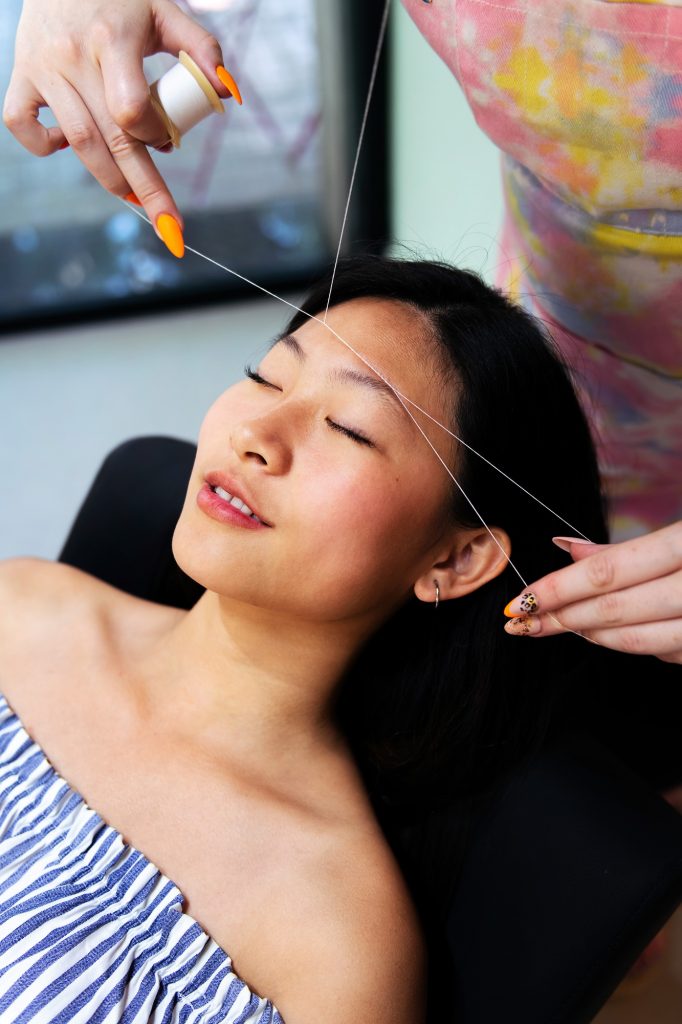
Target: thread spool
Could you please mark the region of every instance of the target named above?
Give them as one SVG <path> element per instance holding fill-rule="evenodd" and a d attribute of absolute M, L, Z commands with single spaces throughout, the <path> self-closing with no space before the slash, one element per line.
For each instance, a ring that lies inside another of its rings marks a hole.
<path fill-rule="evenodd" d="M 179 61 L 160 78 L 150 86 L 150 92 L 152 104 L 166 126 L 170 140 L 175 148 L 179 147 L 183 135 L 214 112 L 220 114 L 224 113 L 224 107 L 221 99 L 210 82 L 192 58 L 184 51 L 179 51 Z"/>

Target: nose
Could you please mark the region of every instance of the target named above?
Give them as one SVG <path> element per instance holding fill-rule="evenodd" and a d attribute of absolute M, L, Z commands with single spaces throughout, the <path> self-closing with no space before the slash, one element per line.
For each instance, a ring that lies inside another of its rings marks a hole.
<path fill-rule="evenodd" d="M 233 426 L 230 438 L 231 446 L 241 461 L 259 465 L 270 474 L 279 475 L 287 471 L 291 463 L 291 450 L 281 432 L 277 430 L 277 425 L 268 417 L 245 420 Z"/>

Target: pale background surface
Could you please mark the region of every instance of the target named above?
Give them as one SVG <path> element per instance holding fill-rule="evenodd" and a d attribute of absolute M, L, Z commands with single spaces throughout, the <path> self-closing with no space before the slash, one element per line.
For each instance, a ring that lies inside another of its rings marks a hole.
<path fill-rule="evenodd" d="M 193 440 L 209 403 L 240 375 L 244 364 L 283 325 L 288 310 L 274 300 L 265 298 L 227 306 L 39 333 L 0 341 L 0 557 L 31 554 L 55 559 L 81 501 L 105 454 L 121 441 L 140 434 L 163 433 Z M 498 259 L 494 239 L 502 215 L 496 151 L 478 130 L 453 78 L 416 30 L 400 5 L 394 2 L 392 30 L 395 44 L 391 91 L 393 116 L 391 169 L 393 236 L 426 254 L 440 255 L 491 274 Z M 220 260 L 220 252 L 208 254 Z"/>

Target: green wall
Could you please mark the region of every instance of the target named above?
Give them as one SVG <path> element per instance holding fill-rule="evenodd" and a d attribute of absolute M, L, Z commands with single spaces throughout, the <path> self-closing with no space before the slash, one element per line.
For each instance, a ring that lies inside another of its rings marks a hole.
<path fill-rule="evenodd" d="M 419 33 L 398 0 L 393 5 L 391 26 L 392 58 L 390 74 L 392 226 L 394 238 L 418 251 L 420 255 L 435 255 L 482 272 L 490 279 L 502 257 L 498 254 L 496 238 L 501 220 L 502 207 L 497 150 L 479 129 L 452 74 Z"/>

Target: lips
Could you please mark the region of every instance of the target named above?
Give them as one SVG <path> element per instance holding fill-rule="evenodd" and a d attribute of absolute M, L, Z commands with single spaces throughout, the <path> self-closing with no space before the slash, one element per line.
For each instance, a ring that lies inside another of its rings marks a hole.
<path fill-rule="evenodd" d="M 205 478 L 206 482 L 213 492 L 217 494 L 220 499 L 234 508 L 244 516 L 260 524 L 267 526 L 272 526 L 261 514 L 250 494 L 244 486 L 220 471 L 210 471 Z"/>
<path fill-rule="evenodd" d="M 260 522 L 259 518 L 246 503 L 236 496 L 229 493 L 219 486 L 212 488 L 213 492 L 224 501 L 230 504 L 245 515 L 250 517 Z"/>

